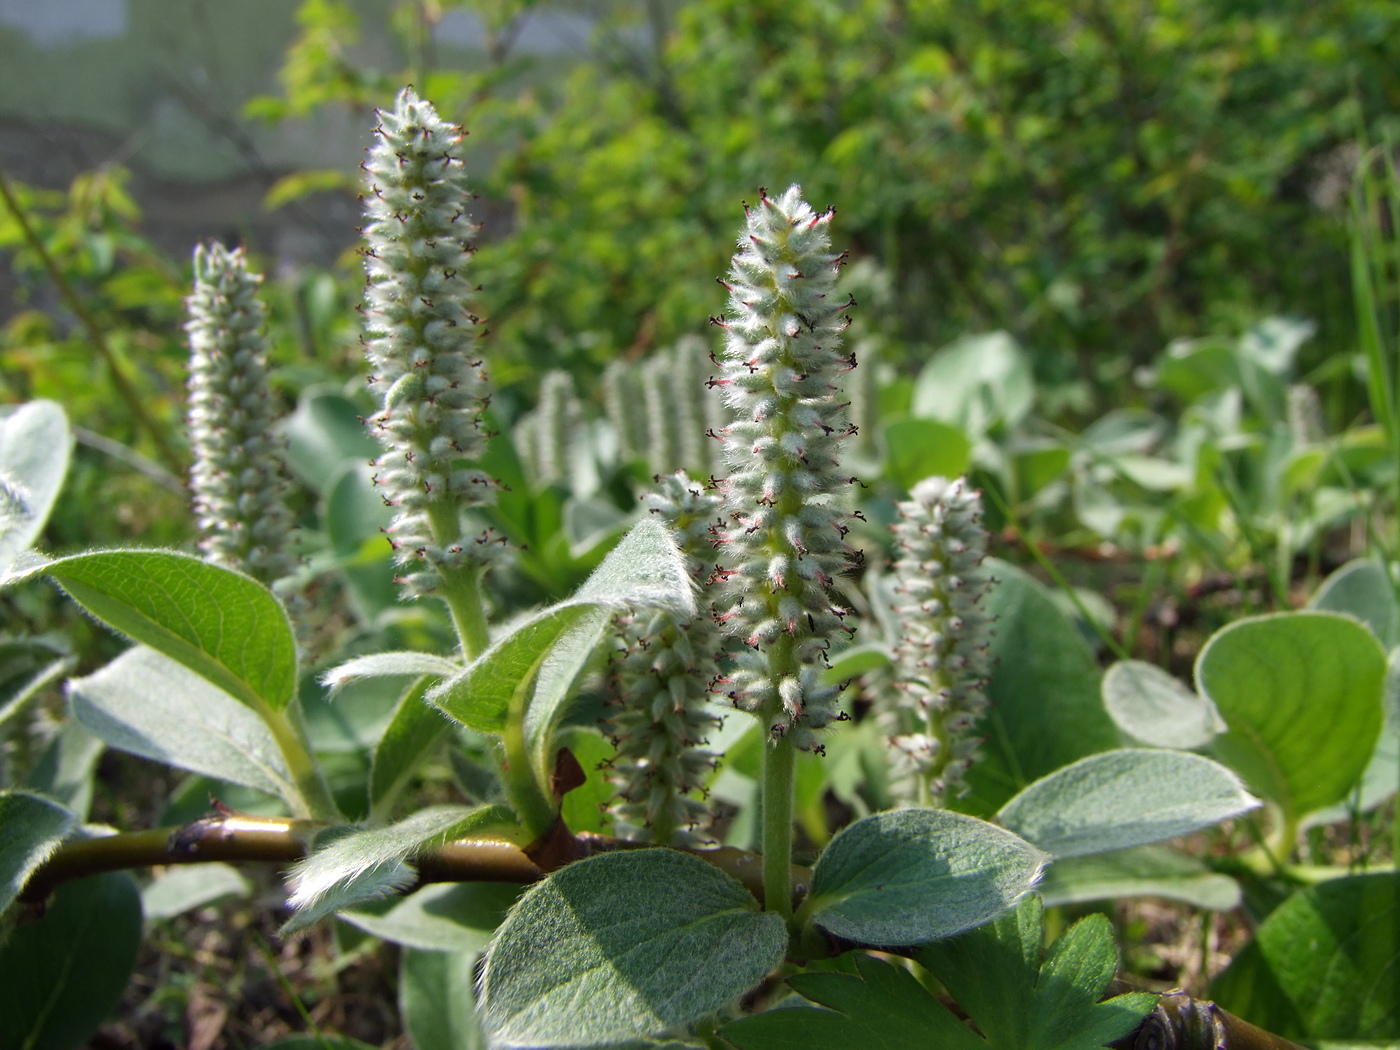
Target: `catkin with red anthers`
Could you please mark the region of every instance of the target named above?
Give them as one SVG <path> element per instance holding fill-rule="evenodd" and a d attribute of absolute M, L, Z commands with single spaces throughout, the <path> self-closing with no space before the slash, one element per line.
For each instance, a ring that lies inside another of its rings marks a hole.
<path fill-rule="evenodd" d="M 720 636 L 706 603 L 701 601 L 701 614 L 688 620 L 669 610 L 637 610 L 620 623 L 620 650 L 611 672 L 614 698 L 605 729 L 618 750 L 610 764 L 609 779 L 618 792 L 609 807 L 619 838 L 678 846 L 699 844 L 712 814 L 698 797 L 716 758 L 707 748 L 709 734 L 719 724 L 709 705 L 709 688 L 716 675 Z M 670 524 L 692 577 L 702 590 L 713 567 L 709 531 L 719 512 L 721 498 L 681 472 L 656 479 L 656 488 L 642 498 L 649 511 Z"/>
<path fill-rule="evenodd" d="M 413 569 L 400 579 L 411 595 L 431 592 L 439 585 L 442 572 L 466 569 L 491 559 L 502 547 L 489 533 L 463 535 L 461 513 L 492 501 L 498 483 L 480 471 L 459 464 L 482 455 L 486 436 L 484 413 L 491 397 L 477 344 L 479 319 L 472 313 L 468 275 L 474 227 L 466 211 L 472 198 L 463 169 L 460 129 L 441 120 L 432 106 L 405 88 L 391 110 L 380 110 L 375 141 L 363 166 L 366 173 L 364 251 L 367 280 L 363 312 L 366 354 L 372 366 L 371 388 L 382 396 L 382 407 L 368 422 L 386 449 L 377 460 L 374 480 L 386 502 L 397 509 L 388 530 L 400 564 Z"/>
<path fill-rule="evenodd" d="M 966 793 L 965 775 L 978 756 L 977 724 L 987 704 L 984 689 L 990 666 L 988 648 L 992 622 L 982 605 L 993 582 L 983 566 L 987 538 L 979 494 L 963 481 L 932 476 L 913 487 L 910 500 L 898 504 L 899 518 L 893 529 L 901 552 L 894 566 L 898 591 L 906 600 L 895 608 L 905 633 L 896 648 L 896 671 L 899 687 L 895 703 L 880 714 L 897 757 L 893 788 L 904 802 L 943 806 L 948 798 Z"/>
<path fill-rule="evenodd" d="M 729 473 L 723 522 L 717 531 L 729 604 L 722 616 L 729 630 L 745 644 L 725 690 L 735 705 L 758 716 L 772 738 L 785 737 L 801 750 L 821 750 L 817 732 L 839 717 L 835 689 L 819 682 L 832 637 L 846 634 L 845 611 L 831 599 L 832 580 L 846 569 L 853 555 L 845 540 L 848 529 L 838 495 L 853 479 L 839 470 L 838 445 L 851 432 L 839 394 L 839 377 L 856 363 L 841 347 L 850 302 L 837 291 L 837 273 L 844 257 L 831 253 L 828 229 L 833 212 L 814 212 L 795 185 L 775 200 L 764 193 L 752 208 L 726 283 L 730 291 L 728 315 L 717 321 L 726 331 L 718 385 L 733 418 L 723 430 Z"/>
<path fill-rule="evenodd" d="M 191 347 L 188 423 L 194 458 L 190 478 L 200 548 L 210 562 L 243 571 L 268 585 L 291 574 L 295 568 L 295 558 L 287 551 L 292 521 L 284 500 L 287 484 L 284 460 L 285 443 L 275 429 L 264 330 L 266 310 L 257 293 L 263 277 L 249 270 L 243 249 L 229 250 L 216 243 L 194 249 L 194 291 L 187 301 L 190 319 L 185 326 Z"/>

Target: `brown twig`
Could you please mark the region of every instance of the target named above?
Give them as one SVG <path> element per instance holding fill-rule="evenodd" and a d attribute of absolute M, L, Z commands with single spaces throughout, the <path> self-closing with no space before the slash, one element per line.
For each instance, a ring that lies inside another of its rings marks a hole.
<path fill-rule="evenodd" d="M 315 833 L 326 825 L 303 819 L 250 816 L 229 811 L 183 825 L 72 841 L 63 844 L 32 876 L 19 896 L 26 902 L 42 903 L 65 881 L 102 872 L 154 866 L 222 861 L 288 864 L 303 858 Z M 644 848 L 644 844 L 622 841 L 606 835 L 585 833 L 571 837 L 571 847 L 533 858 L 515 844 L 499 840 L 460 840 L 427 850 L 412 859 L 420 877 L 413 888 L 427 883 L 471 881 L 529 883 L 542 879 L 549 871 L 578 858 L 620 849 Z M 762 860 L 757 855 L 729 847 L 688 851 L 735 878 L 762 901 Z M 796 904 L 806 893 L 811 871 L 794 866 L 793 881 Z"/>
<path fill-rule="evenodd" d="M 108 368 L 113 384 L 138 425 L 148 433 L 167 468 L 177 475 L 183 474 L 184 464 L 159 427 L 146 411 L 137 392 L 121 369 L 115 353 L 87 307 L 59 268 L 13 193 L 4 172 L 0 169 L 0 196 L 19 225 L 27 243 L 39 256 L 46 271 L 70 309 L 87 333 L 88 339 Z"/>

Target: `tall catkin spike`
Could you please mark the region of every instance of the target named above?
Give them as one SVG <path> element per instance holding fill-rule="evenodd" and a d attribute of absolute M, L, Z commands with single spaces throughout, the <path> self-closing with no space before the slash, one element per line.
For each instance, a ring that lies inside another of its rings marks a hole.
<path fill-rule="evenodd" d="M 902 693 L 898 706 L 881 714 L 897 756 L 894 790 L 908 803 L 940 806 L 966 792 L 965 773 L 978 756 L 978 739 L 972 734 L 987 704 L 983 691 L 989 668 L 988 645 L 992 620 L 982 611 L 982 602 L 993 582 L 983 567 L 987 535 L 981 524 L 981 497 L 963 481 L 931 476 L 915 486 L 909 501 L 898 504 L 900 518 L 892 528 L 902 552 L 894 567 L 899 589 L 908 602 L 895 608 L 906 633 L 896 648 L 896 669 Z"/>
<path fill-rule="evenodd" d="M 730 475 L 725 485 L 725 517 L 716 534 L 725 556 L 726 589 L 732 603 L 722 616 L 729 629 L 746 644 L 731 675 L 729 696 L 738 707 L 756 714 L 773 737 L 785 736 L 803 750 L 819 750 L 817 732 L 838 716 L 835 689 L 819 685 L 820 671 L 831 637 L 846 630 L 843 610 L 833 604 L 829 593 L 833 578 L 846 568 L 851 554 L 837 494 L 851 480 L 838 471 L 838 445 L 846 430 L 837 388 L 838 375 L 852 363 L 839 352 L 849 303 L 838 296 L 835 279 L 842 259 L 830 252 L 828 228 L 833 212 L 814 213 L 795 185 L 776 200 L 764 195 L 752 209 L 728 278 L 730 294 L 720 388 L 734 418 L 724 430 Z"/>
<path fill-rule="evenodd" d="M 485 430 L 483 413 L 490 400 L 483 363 L 475 348 L 477 319 L 469 309 L 469 241 L 475 232 L 466 211 L 470 198 L 460 153 L 462 131 L 440 119 L 431 105 L 406 88 L 392 110 L 378 111 L 380 122 L 367 161 L 366 226 L 365 346 L 373 371 L 371 387 L 383 396 L 383 407 L 369 422 L 386 449 L 376 462 L 375 482 L 396 513 L 388 530 L 400 564 L 414 569 L 400 580 L 412 596 L 430 592 L 441 584 L 442 573 L 467 569 L 502 549 L 486 535 L 463 538 L 461 512 L 491 501 L 497 483 L 477 470 L 458 469 L 456 461 L 482 454 Z"/>
<path fill-rule="evenodd" d="M 676 394 L 673 385 L 672 364 L 667 353 L 656 353 L 645 359 L 640 366 L 643 403 L 646 415 L 649 448 L 648 459 L 652 471 L 657 474 L 667 474 L 681 468 L 679 445 Z"/>
<path fill-rule="evenodd" d="M 570 375 L 562 370 L 551 370 L 542 377 L 537 408 L 535 413 L 536 441 L 535 483 L 541 487 L 566 480 L 570 472 L 570 448 L 579 440 L 582 427 L 582 409 Z"/>
<path fill-rule="evenodd" d="M 617 436 L 619 457 L 624 462 L 647 459 L 648 437 L 641 382 L 637 366 L 629 362 L 619 359 L 611 362 L 603 374 L 602 385 L 606 415 Z"/>
<path fill-rule="evenodd" d="M 719 723 L 706 707 L 710 684 L 717 674 L 718 630 L 711 616 L 704 614 L 688 622 L 667 611 L 641 611 L 620 622 L 621 649 L 612 671 L 616 698 L 607 729 L 618 749 L 609 776 L 618 793 L 610 807 L 619 838 L 678 846 L 697 844 L 710 817 L 707 807 L 695 797 L 716 759 L 705 747 L 707 734 Z M 655 490 L 643 497 L 647 508 L 672 525 L 692 576 L 703 589 L 711 567 L 706 557 L 712 555 L 709 530 L 719 511 L 721 498 L 679 473 L 658 479 Z"/>
<path fill-rule="evenodd" d="M 705 382 L 708 377 L 707 349 L 701 340 L 693 336 L 686 336 L 678 341 L 671 354 L 673 368 L 671 379 L 675 393 L 675 423 L 677 438 L 677 467 L 692 472 L 700 472 L 707 461 L 706 457 L 703 416 L 701 406 L 706 398 Z"/>
<path fill-rule="evenodd" d="M 186 304 L 191 318 L 186 324 L 191 350 L 188 423 L 195 458 L 190 477 L 201 551 L 214 563 L 241 570 L 269 585 L 295 569 L 295 559 L 287 551 L 291 519 L 283 500 L 287 485 L 283 442 L 274 430 L 273 399 L 268 384 L 266 341 L 263 334 L 265 308 L 256 295 L 263 277 L 248 270 L 244 251 L 212 244 L 194 249 L 194 289 Z"/>

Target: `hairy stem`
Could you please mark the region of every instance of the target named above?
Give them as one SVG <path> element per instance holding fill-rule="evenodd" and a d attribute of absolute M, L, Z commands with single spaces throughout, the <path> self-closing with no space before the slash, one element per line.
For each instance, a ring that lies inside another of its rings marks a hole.
<path fill-rule="evenodd" d="M 289 801 L 297 817 L 318 820 L 333 820 L 339 818 L 339 811 L 319 766 L 315 759 L 298 709 L 291 708 L 279 710 L 263 705 L 258 711 L 275 740 L 291 774 L 297 797 Z"/>
<path fill-rule="evenodd" d="M 458 567 L 440 569 L 441 583 L 439 593 L 447 604 L 465 661 L 470 662 L 482 653 L 489 645 L 489 635 L 480 587 L 481 567 L 471 563 Z M 446 547 L 461 540 L 461 530 L 456 515 L 456 507 L 450 504 L 438 503 L 428 506 L 428 517 L 434 540 L 439 546 Z"/>
<path fill-rule="evenodd" d="M 762 769 L 762 846 L 765 907 L 789 920 L 793 914 L 791 865 L 796 749 L 790 740 L 780 739 L 764 749 Z"/>

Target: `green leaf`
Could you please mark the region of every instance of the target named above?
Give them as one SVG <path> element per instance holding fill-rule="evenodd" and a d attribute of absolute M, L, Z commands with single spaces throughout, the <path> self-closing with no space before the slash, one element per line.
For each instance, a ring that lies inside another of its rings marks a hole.
<path fill-rule="evenodd" d="M 297 477 L 315 490 L 324 494 L 347 463 L 361 464 L 376 457 L 384 450 L 367 430 L 361 418 L 365 411 L 336 390 L 328 387 L 313 387 L 303 392 L 296 409 L 283 428 L 287 439 L 287 462 Z"/>
<path fill-rule="evenodd" d="M 238 870 L 227 864 L 217 862 L 172 866 L 162 875 L 156 878 L 141 891 L 142 908 L 147 919 L 169 919 L 229 896 L 246 898 L 252 894 L 252 885 Z"/>
<path fill-rule="evenodd" d="M 1329 613 L 1295 612 L 1239 620 L 1216 633 L 1201 652 L 1196 669 L 1197 686 L 1213 702 L 1230 729 L 1214 742 L 1217 754 L 1243 776 L 1253 790 L 1278 804 L 1289 821 L 1343 800 L 1365 770 L 1381 728 L 1381 694 L 1386 664 L 1385 655 L 1371 632 L 1353 619 Z"/>
<path fill-rule="evenodd" d="M 156 651 L 137 645 L 94 674 L 69 682 L 69 701 L 75 719 L 113 748 L 180 768 L 249 787 L 289 800 L 296 796 L 284 758 L 268 728 L 257 715 L 200 676 Z"/>
<path fill-rule="evenodd" d="M 53 799 L 71 811 L 81 820 L 86 819 L 91 805 L 95 765 L 105 748 L 104 743 L 74 719 L 68 719 L 60 727 L 43 750 L 25 778 L 25 787 Z"/>
<path fill-rule="evenodd" d="M 574 681 L 587 663 L 616 610 L 641 605 L 668 608 L 682 615 L 696 615 L 693 583 L 669 529 L 648 518 L 635 526 L 571 598 L 534 615 L 491 647 L 459 674 L 431 690 L 426 697 L 449 715 L 475 730 L 501 732 L 514 704 L 532 768 L 542 788 L 549 784 L 554 758 L 554 735 L 567 709 Z"/>
<path fill-rule="evenodd" d="M 370 772 L 369 795 L 371 814 L 377 817 L 387 816 L 423 760 L 450 730 L 451 724 L 438 709 L 426 703 L 424 699 L 427 690 L 438 679 L 425 675 L 412 684 L 402 695 L 394 711 L 389 724 L 375 749 Z"/>
<path fill-rule="evenodd" d="M 485 949 L 492 935 L 520 894 L 520 887 L 503 883 L 429 884 L 406 896 L 366 902 L 341 912 L 341 919 L 381 939 L 416 949 L 473 954 Z"/>
<path fill-rule="evenodd" d="M 1149 749 L 1124 749 L 1089 756 L 1033 783 L 1012 799 L 998 814 L 996 821 L 1057 859 L 1114 851 L 1157 842 L 1195 831 L 1256 808 L 1261 803 L 1246 792 L 1235 773 L 1210 759 L 1184 752 Z"/>
<path fill-rule="evenodd" d="M 916 957 L 946 988 L 977 1025 L 990 1047 L 1023 1050 L 1094 1050 L 1130 1032 L 1155 1004 L 1156 995 L 1134 993 L 1099 1002 L 1116 971 L 1117 961 L 1110 923 L 1102 914 L 1080 920 L 1055 942 L 1042 965 L 1040 961 L 1043 904 L 1033 896 L 994 922 L 953 939 L 925 946 Z"/>
<path fill-rule="evenodd" d="M 1001 560 L 989 559 L 985 564 L 996 582 L 986 600 L 985 609 L 995 620 L 990 648 L 994 668 L 987 690 L 991 705 L 978 729 L 985 737 L 984 758 L 969 771 L 971 794 L 958 805 L 980 815 L 990 815 L 1027 784 L 1087 755 L 1118 746 L 1118 734 L 1101 701 L 1098 663 L 1073 621 L 1058 607 L 1045 587 L 1021 570 Z"/>
<path fill-rule="evenodd" d="M 489 951 L 480 985 L 483 1023 L 493 1047 L 597 1047 L 657 1034 L 712 1014 L 750 990 L 783 960 L 788 935 L 782 918 L 762 911 L 741 884 L 696 857 L 664 848 L 605 853 L 569 865 L 527 891 L 501 927 Z"/>
<path fill-rule="evenodd" d="M 331 547 L 341 559 L 357 557 L 364 548 L 367 541 L 377 541 L 374 546 L 385 558 L 389 556 L 391 549 L 383 536 L 383 530 L 391 523 L 393 511 L 373 485 L 374 468 L 361 460 L 343 464 L 339 474 L 327 487 L 322 518 L 325 533 Z"/>
<path fill-rule="evenodd" d="M 942 810 L 906 809 L 866 816 L 837 833 L 814 866 L 811 894 L 801 910 L 823 928 L 848 940 L 874 945 L 909 945 L 947 937 L 980 924 L 1003 912 L 1033 887 L 1047 858 L 1039 850 L 1006 830 L 965 815 Z"/>
<path fill-rule="evenodd" d="M 1153 897 L 1184 902 L 1200 908 L 1227 912 L 1240 904 L 1241 890 L 1233 878 L 1212 871 L 1200 860 L 1161 846 L 1144 846 L 1122 851 L 1058 860 L 1049 867 L 1037 890 L 1047 907 L 1129 897 Z"/>
<path fill-rule="evenodd" d="M 1353 616 L 1368 627 L 1388 652 L 1400 644 L 1400 603 L 1397 599 L 1395 585 L 1383 563 L 1374 559 L 1354 559 L 1332 573 L 1308 602 L 1308 608 L 1319 611 L 1330 611 Z"/>
<path fill-rule="evenodd" d="M 424 809 L 396 824 L 378 828 L 349 830 L 295 865 L 288 883 L 293 888 L 288 903 L 295 913 L 281 929 L 283 937 L 343 908 L 405 889 L 417 877 L 409 862 L 412 855 L 447 841 L 515 824 L 512 812 L 505 806 L 486 806 L 473 809 L 460 806 L 437 806 Z"/>
<path fill-rule="evenodd" d="M 539 612 L 495 643 L 461 672 L 428 690 L 425 698 L 455 720 L 477 731 L 500 732 L 505 726 L 511 703 L 523 683 L 527 688 L 555 647 L 563 648 L 581 664 L 586 661 L 609 618 L 611 611 L 598 605 L 566 603 Z M 573 681 L 560 682 L 562 669 L 557 666 L 551 682 L 567 690 Z"/>
<path fill-rule="evenodd" d="M 831 655 L 829 666 L 823 671 L 822 680 L 824 684 L 837 685 L 850 679 L 873 670 L 889 667 L 892 662 L 892 655 L 888 646 L 878 643 L 865 643 L 860 645 L 850 646 Z"/>
<path fill-rule="evenodd" d="M 399 974 L 399 995 L 400 1015 L 415 1050 L 486 1050 L 487 1044 L 476 1015 L 474 967 L 477 950 L 453 952 L 410 949 L 402 951 Z"/>
<path fill-rule="evenodd" d="M 334 691 L 355 680 L 379 677 L 409 677 L 430 676 L 435 679 L 448 678 L 462 670 L 461 665 L 439 656 L 415 651 L 399 651 L 373 654 L 355 658 L 338 665 L 321 676 L 321 685 Z"/>
<path fill-rule="evenodd" d="M 1400 1040 L 1400 875 L 1388 872 L 1334 879 L 1295 893 L 1269 915 L 1256 931 L 1254 944 L 1239 954 L 1212 986 L 1211 995 L 1223 1008 L 1290 1039 Z"/>
<path fill-rule="evenodd" d="M 42 532 L 64 480 L 73 444 L 73 437 L 62 407 L 51 401 L 37 400 L 18 407 L 0 419 L 0 576 L 9 571 L 19 554 L 32 546 Z"/>
<path fill-rule="evenodd" d="M 77 823 L 75 815 L 60 804 L 33 794 L 15 791 L 0 792 L 0 860 L 0 912 L 4 911 L 16 897 L 34 871 L 48 858 Z"/>
<path fill-rule="evenodd" d="M 985 1050 L 986 1043 L 954 1017 L 908 970 L 859 952 L 852 957 L 858 974 L 807 973 L 791 976 L 788 983 L 803 996 L 827 1009 L 783 1008 L 743 1018 L 724 1026 L 719 1034 L 742 1050 L 850 1050 L 857 1047 L 873 1050 L 906 1050 L 932 1046 L 944 1050 Z"/>
<path fill-rule="evenodd" d="M 1111 665 L 1101 682 L 1104 706 L 1118 728 L 1136 740 L 1151 746 L 1188 750 L 1205 746 L 1227 727 L 1210 703 L 1157 666 L 1139 660 L 1124 660 Z"/>
<path fill-rule="evenodd" d="M 184 554 L 151 550 L 114 550 L 75 555 L 45 563 L 41 572 L 54 578 L 86 610 L 112 628 L 186 666 L 234 698 L 256 710 L 263 705 L 280 710 L 292 699 L 296 680 L 296 646 L 284 609 L 267 589 L 250 578 Z"/>
<path fill-rule="evenodd" d="M 1013 427 L 1030 411 L 1034 398 L 1034 383 L 1029 358 L 1014 338 L 1003 330 L 989 333 L 964 336 L 935 354 L 918 376 L 913 395 L 912 414 L 917 417 L 940 420 L 954 425 L 975 438 L 998 425 Z"/>
<path fill-rule="evenodd" d="M 142 933 L 141 899 L 131 876 L 118 871 L 63 883 L 55 892 L 41 920 L 17 926 L 0 949 L 0 1047 L 71 1050 L 83 1045 L 117 1006 L 133 968 Z"/>
<path fill-rule="evenodd" d="M 967 472 L 972 460 L 971 444 L 963 431 L 956 426 L 933 419 L 905 418 L 890 421 L 883 426 L 887 473 L 906 492 L 921 480 L 930 476 L 957 477 Z"/>
<path fill-rule="evenodd" d="M 26 705 L 46 687 L 72 670 L 77 662 L 65 643 L 48 638 L 33 638 L 0 642 L 0 727 L 23 711 Z"/>
<path fill-rule="evenodd" d="M 1375 748 L 1357 787 L 1344 802 L 1311 812 L 1300 822 L 1303 829 L 1352 819 L 1354 813 L 1368 813 L 1376 809 L 1397 793 L 1400 783 L 1400 737 L 1387 727 L 1382 729 Z"/>

